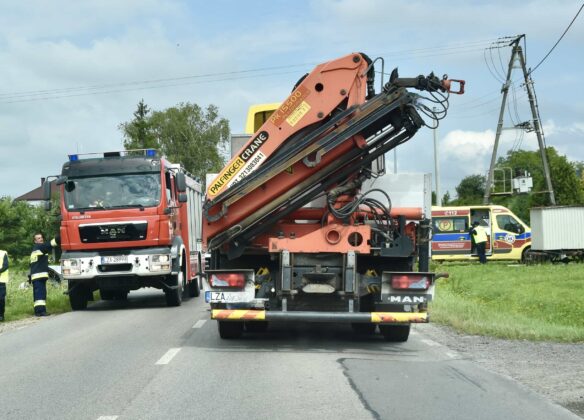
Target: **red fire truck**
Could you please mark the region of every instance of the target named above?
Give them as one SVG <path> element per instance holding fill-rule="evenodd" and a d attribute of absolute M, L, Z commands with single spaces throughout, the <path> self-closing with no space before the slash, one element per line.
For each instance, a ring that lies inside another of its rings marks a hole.
<path fill-rule="evenodd" d="M 95 290 L 99 290 L 102 300 L 125 300 L 130 290 L 153 286 L 164 291 L 168 307 L 181 305 L 183 290 L 192 298 L 200 294 L 200 277 L 202 273 L 201 254 L 202 249 L 201 222 L 202 186 L 178 164 L 173 164 L 153 150 L 139 150 L 98 154 L 70 155 L 55 183 L 60 186 L 61 236 L 61 268 L 64 279 L 68 280 L 68 291 L 72 310 L 85 309 Z M 45 182 L 45 198 L 48 198 L 49 182 Z"/>

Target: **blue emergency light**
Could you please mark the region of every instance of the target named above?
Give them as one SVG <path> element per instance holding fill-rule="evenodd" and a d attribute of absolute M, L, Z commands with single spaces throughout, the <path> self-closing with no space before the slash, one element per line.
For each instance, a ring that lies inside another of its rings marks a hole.
<path fill-rule="evenodd" d="M 152 149 L 147 149 L 146 152 L 146 156 L 151 157 L 155 157 L 156 155 L 156 150 Z"/>
<path fill-rule="evenodd" d="M 69 161 L 74 162 L 74 161 L 78 161 L 79 160 L 79 156 L 76 154 L 72 154 L 74 155 L 68 155 L 69 157 Z"/>

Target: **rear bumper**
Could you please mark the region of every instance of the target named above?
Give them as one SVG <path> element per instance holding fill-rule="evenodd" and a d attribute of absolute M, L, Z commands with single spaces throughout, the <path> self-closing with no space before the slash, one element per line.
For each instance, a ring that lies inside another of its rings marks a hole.
<path fill-rule="evenodd" d="M 215 309 L 211 311 L 211 319 L 226 321 L 272 321 L 295 322 L 337 322 L 395 324 L 429 323 L 429 317 L 427 312 L 418 312 L 414 313 L 408 312 L 359 312 L 355 313 L 337 312 L 295 311 L 278 312 L 261 310 L 241 309 L 234 310 L 226 309 Z"/>

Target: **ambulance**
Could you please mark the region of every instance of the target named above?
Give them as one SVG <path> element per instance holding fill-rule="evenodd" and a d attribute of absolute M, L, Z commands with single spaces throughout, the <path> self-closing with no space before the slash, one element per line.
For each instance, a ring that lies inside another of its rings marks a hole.
<path fill-rule="evenodd" d="M 531 248 L 531 228 L 522 221 L 508 209 L 502 206 L 494 205 L 477 206 L 432 207 L 432 227 L 433 231 L 431 251 L 433 261 L 471 260 L 479 258 L 473 245 L 469 231 L 473 222 L 477 221 L 486 229 L 488 236 L 486 254 L 488 260 L 523 260 L 527 250 Z"/>

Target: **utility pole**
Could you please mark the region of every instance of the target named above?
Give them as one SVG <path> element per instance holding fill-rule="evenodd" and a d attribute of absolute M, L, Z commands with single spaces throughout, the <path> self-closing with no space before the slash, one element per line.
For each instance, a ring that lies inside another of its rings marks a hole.
<path fill-rule="evenodd" d="M 553 190 L 543 137 L 539 117 L 538 109 L 533 89 L 533 82 L 530 75 L 527 71 L 524 57 L 522 49 L 519 43 L 525 35 L 520 35 L 509 45 L 513 46 L 505 83 L 501 90 L 503 94 L 496 134 L 494 146 L 483 199 L 483 204 L 489 204 L 490 200 L 494 169 L 496 161 L 498 145 L 503 127 L 503 121 L 508 92 L 511 85 L 511 75 L 516 58 L 518 58 L 523 74 L 531 108 L 534 129 L 536 133 L 542 160 L 547 189 L 550 197 L 550 201 L 552 205 L 556 205 L 555 196 Z"/>
<path fill-rule="evenodd" d="M 436 202 L 437 206 L 442 206 L 442 199 L 440 189 L 440 182 L 439 165 L 438 152 L 437 139 L 437 135 L 438 127 L 433 129 L 434 151 L 435 180 Z M 433 111 L 436 112 L 436 108 L 434 106 Z"/>

